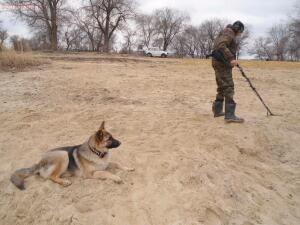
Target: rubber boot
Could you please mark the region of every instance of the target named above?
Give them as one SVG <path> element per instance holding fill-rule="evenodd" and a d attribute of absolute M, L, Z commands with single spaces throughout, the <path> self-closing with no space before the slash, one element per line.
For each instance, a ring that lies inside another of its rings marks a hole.
<path fill-rule="evenodd" d="M 236 103 L 226 103 L 225 106 L 225 118 L 224 118 L 226 122 L 231 123 L 229 122 L 238 123 L 243 123 L 245 119 L 237 117 L 235 114 Z"/>
<path fill-rule="evenodd" d="M 213 102 L 212 109 L 214 116 L 215 117 L 220 117 L 225 115 L 225 113 L 223 111 L 223 101 L 217 101 L 217 100 Z"/>

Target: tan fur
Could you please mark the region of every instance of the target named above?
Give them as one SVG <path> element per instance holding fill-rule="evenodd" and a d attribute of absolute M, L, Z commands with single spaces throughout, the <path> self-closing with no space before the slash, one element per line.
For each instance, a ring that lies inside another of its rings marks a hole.
<path fill-rule="evenodd" d="M 110 179 L 117 183 L 121 183 L 122 182 L 121 178 L 105 170 L 110 166 L 126 171 L 134 171 L 134 168 L 129 168 L 110 161 L 111 157 L 111 152 L 106 146 L 113 140 L 120 144 L 120 142 L 112 138 L 111 134 L 105 130 L 103 121 L 98 131 L 94 134 L 84 143 L 76 148 L 73 153 L 75 163 L 78 168 L 73 174 L 68 170 L 69 160 L 68 152 L 65 150 L 70 147 L 54 149 L 47 152 L 42 158 L 40 162 L 32 167 L 18 170 L 11 175 L 11 180 L 19 189 L 24 190 L 24 179 L 32 175 L 37 174 L 46 179 L 49 179 L 63 186 L 68 186 L 72 184 L 71 181 L 61 177 L 67 175 L 72 175 L 95 179 Z M 106 153 L 106 155 L 102 158 L 96 154 L 91 149 L 100 153 Z"/>

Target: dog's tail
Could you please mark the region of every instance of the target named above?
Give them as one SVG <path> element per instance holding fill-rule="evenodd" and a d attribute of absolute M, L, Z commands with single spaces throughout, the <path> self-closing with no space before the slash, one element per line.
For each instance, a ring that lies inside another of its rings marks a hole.
<path fill-rule="evenodd" d="M 31 167 L 27 168 L 23 168 L 15 171 L 11 176 L 10 180 L 15 186 L 21 190 L 25 190 L 24 181 L 26 178 L 35 174 L 39 171 L 40 167 L 40 164 L 35 164 Z"/>

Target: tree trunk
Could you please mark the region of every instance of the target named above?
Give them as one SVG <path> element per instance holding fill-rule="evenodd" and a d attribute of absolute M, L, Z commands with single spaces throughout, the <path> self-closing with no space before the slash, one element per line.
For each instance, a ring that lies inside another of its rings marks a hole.
<path fill-rule="evenodd" d="M 50 38 L 51 50 L 56 51 L 58 46 L 58 41 L 57 34 L 58 30 L 57 25 L 57 3 L 59 3 L 52 0 L 49 1 L 50 15 L 50 26 L 48 26 L 48 30 L 50 27 Z"/>
<path fill-rule="evenodd" d="M 95 44 L 93 39 L 90 39 L 92 51 L 95 51 Z"/>
<path fill-rule="evenodd" d="M 104 51 L 105 53 L 109 53 L 110 52 L 110 48 L 109 43 L 110 45 L 109 41 L 110 42 L 108 35 L 108 33 L 106 34 L 104 34 Z"/>
<path fill-rule="evenodd" d="M 69 42 L 67 39 L 67 44 L 66 51 L 70 51 L 69 50 L 71 46 L 70 40 Z"/>
<path fill-rule="evenodd" d="M 57 29 L 57 25 L 56 24 L 52 24 L 52 28 L 50 32 L 50 38 L 51 50 L 56 51 L 58 47 Z"/>
<path fill-rule="evenodd" d="M 164 41 L 163 47 L 163 51 L 166 51 L 168 46 L 168 45 L 167 41 Z"/>

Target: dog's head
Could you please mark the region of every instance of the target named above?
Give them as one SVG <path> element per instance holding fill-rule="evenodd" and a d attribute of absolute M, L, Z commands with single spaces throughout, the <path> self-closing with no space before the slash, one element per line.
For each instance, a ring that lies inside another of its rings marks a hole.
<path fill-rule="evenodd" d="M 98 151 L 100 154 L 106 152 L 107 154 L 108 149 L 116 148 L 120 146 L 121 142 L 114 138 L 113 137 L 105 128 L 105 122 L 103 121 L 100 127 L 96 132 L 91 138 L 91 144 L 94 150 Z"/>

